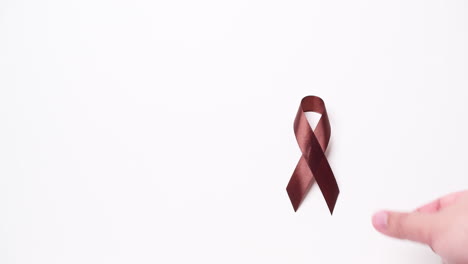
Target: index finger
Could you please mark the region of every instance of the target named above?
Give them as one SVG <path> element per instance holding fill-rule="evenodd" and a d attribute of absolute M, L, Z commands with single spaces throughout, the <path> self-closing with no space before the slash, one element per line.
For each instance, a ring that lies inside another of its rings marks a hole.
<path fill-rule="evenodd" d="M 440 211 L 440 210 L 449 206 L 456 202 L 459 197 L 463 195 L 468 194 L 468 190 L 464 190 L 466 191 L 462 191 L 449 194 L 439 198 L 438 199 L 420 207 L 414 211 L 424 213 L 434 213 Z"/>

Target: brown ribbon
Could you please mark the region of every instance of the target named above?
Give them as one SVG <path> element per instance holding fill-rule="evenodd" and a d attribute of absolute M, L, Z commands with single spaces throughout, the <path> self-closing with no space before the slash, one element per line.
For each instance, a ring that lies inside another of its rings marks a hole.
<path fill-rule="evenodd" d="M 325 105 L 322 99 L 316 96 L 308 96 L 303 98 L 294 122 L 294 129 L 297 141 L 302 153 L 302 155 L 295 169 L 286 189 L 294 209 L 296 211 L 312 186 L 315 180 L 316 181 L 325 199 L 331 214 L 332 214 L 339 194 L 339 189 L 333 173 L 324 153 L 327 148 L 329 142 L 331 129 Z M 305 112 L 315 112 L 322 115 L 315 129 L 311 128 L 306 117 Z"/>

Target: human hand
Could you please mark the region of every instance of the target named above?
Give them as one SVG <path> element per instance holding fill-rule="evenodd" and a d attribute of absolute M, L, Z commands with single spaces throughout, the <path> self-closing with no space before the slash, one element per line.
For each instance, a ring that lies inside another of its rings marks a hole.
<path fill-rule="evenodd" d="M 429 245 L 435 253 L 441 256 L 445 263 L 454 264 L 468 264 L 468 190 L 447 195 L 419 208 L 412 212 L 402 212 L 382 211 L 375 214 L 372 219 L 375 229 L 384 234 L 391 237 L 410 240 Z"/>

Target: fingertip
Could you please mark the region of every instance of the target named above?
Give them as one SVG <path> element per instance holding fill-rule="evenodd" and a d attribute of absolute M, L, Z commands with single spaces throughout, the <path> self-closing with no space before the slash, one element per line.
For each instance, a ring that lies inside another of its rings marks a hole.
<path fill-rule="evenodd" d="M 387 229 L 388 225 L 388 217 L 389 213 L 386 211 L 380 211 L 376 213 L 375 213 L 372 218 L 372 223 L 375 229 L 381 232 L 383 232 Z"/>

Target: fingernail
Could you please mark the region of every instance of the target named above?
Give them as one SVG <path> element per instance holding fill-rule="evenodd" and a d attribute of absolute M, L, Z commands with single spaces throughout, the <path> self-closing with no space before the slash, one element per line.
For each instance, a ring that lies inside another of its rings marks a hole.
<path fill-rule="evenodd" d="M 384 211 L 383 211 L 376 213 L 373 217 L 373 221 L 372 221 L 375 228 L 379 230 L 383 230 L 387 228 L 388 220 L 388 212 Z"/>

